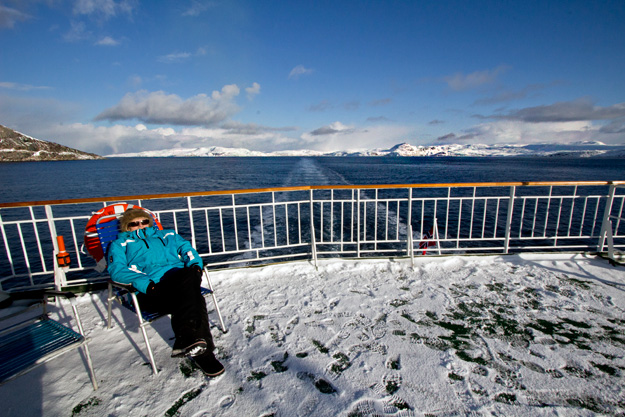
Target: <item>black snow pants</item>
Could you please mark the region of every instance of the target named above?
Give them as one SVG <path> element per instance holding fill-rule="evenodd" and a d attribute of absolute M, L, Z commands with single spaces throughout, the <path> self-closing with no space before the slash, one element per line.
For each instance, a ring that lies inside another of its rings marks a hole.
<path fill-rule="evenodd" d="M 214 350 L 214 345 L 209 326 L 206 303 L 200 289 L 201 275 L 195 270 L 191 268 L 174 268 L 166 273 L 156 285 L 154 291 L 150 291 L 149 295 L 141 293 L 137 295 L 139 303 L 141 309 L 150 312 L 154 312 L 171 315 L 171 325 L 178 343 L 186 344 L 191 343 L 199 339 L 203 339 L 207 342 L 209 350 Z"/>

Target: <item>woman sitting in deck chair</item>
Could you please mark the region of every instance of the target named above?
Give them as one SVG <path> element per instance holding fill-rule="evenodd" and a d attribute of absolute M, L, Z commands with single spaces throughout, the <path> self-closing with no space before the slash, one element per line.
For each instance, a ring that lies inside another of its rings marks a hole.
<path fill-rule="evenodd" d="M 203 271 L 203 264 L 199 255 L 190 243 L 172 230 L 161 230 L 154 226 L 153 217 L 142 209 L 130 209 L 125 211 L 120 220 L 120 232 L 117 239 L 111 243 L 108 252 L 108 270 L 113 281 L 125 284 L 131 284 L 138 292 L 137 297 L 142 310 L 167 314 L 171 314 L 171 323 L 175 336 L 172 357 L 191 356 L 206 375 L 211 377 L 219 375 L 224 372 L 224 367 L 215 357 L 213 351 L 215 347 L 210 330 L 205 300 L 201 293 L 200 287 Z"/>

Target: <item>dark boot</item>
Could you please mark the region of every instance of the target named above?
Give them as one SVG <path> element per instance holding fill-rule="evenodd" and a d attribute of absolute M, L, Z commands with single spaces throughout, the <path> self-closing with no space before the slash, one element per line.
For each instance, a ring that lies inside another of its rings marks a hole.
<path fill-rule="evenodd" d="M 198 366 L 206 376 L 211 377 L 215 377 L 222 374 L 225 370 L 224 366 L 217 359 L 214 355 L 212 351 L 207 350 L 206 352 L 201 355 L 192 357 L 192 359 Z"/>
<path fill-rule="evenodd" d="M 181 339 L 177 338 L 174 344 L 172 351 L 171 357 L 182 357 L 186 355 L 195 356 L 201 355 L 207 350 L 208 346 L 207 342 L 205 340 L 201 339 L 196 340 L 192 343 L 186 342 Z"/>

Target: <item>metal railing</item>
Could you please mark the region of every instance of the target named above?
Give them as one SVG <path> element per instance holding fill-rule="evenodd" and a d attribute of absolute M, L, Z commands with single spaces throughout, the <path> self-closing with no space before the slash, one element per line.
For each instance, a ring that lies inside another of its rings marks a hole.
<path fill-rule="evenodd" d="M 7 290 L 40 287 L 62 287 L 98 281 L 107 278 L 94 270 L 96 262 L 82 249 L 85 226 L 92 213 L 109 204 L 122 201 L 148 208 L 157 214 L 164 227 L 174 229 L 193 243 L 209 268 L 215 269 L 309 258 L 315 265 L 319 259 L 331 257 L 410 257 L 428 255 L 551 251 L 603 252 L 607 244 L 613 252 L 625 247 L 625 222 L 623 216 L 625 181 L 589 182 L 476 183 L 337 186 L 316 186 L 115 197 L 100 199 L 84 199 L 0 204 L 0 288 Z M 57 236 L 63 236 L 72 261 L 70 268 L 56 266 Z"/>

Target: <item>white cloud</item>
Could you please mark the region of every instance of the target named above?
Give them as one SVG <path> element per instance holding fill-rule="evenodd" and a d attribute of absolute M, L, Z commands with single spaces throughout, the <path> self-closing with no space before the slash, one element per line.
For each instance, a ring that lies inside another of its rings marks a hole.
<path fill-rule="evenodd" d="M 44 86 L 35 86 L 27 84 L 14 83 L 10 82 L 0 82 L 0 88 L 5 89 L 23 91 L 42 90 L 46 90 L 50 89 L 50 87 Z"/>
<path fill-rule="evenodd" d="M 195 17 L 201 14 L 208 9 L 217 5 L 217 3 L 212 1 L 208 1 L 192 0 L 190 6 L 181 14 L 184 16 L 191 16 Z"/>
<path fill-rule="evenodd" d="M 390 147 L 405 140 L 411 129 L 400 126 L 376 126 L 362 130 L 336 122 L 330 125 L 338 133 L 322 135 L 305 134 L 298 138 L 285 135 L 285 131 L 294 131 L 294 128 L 271 128 L 254 125 L 245 125 L 229 123 L 221 127 L 186 127 L 178 130 L 171 128 L 157 128 L 151 129 L 142 124 L 134 126 L 98 126 L 80 123 L 51 125 L 46 128 L 45 139 L 78 149 L 103 155 L 180 148 L 190 148 L 219 146 L 231 148 L 243 148 L 267 152 L 296 149 L 311 149 L 325 151 L 353 149 L 364 149 L 380 147 Z M 37 137 L 36 132 L 25 131 Z"/>
<path fill-rule="evenodd" d="M 0 4 L 0 29 L 10 29 L 14 28 L 17 22 L 21 22 L 27 20 L 31 18 L 31 16 L 27 14 L 16 9 L 7 7 Z"/>
<path fill-rule="evenodd" d="M 594 105 L 591 100 L 584 98 L 576 100 L 526 108 L 509 112 L 507 115 L 493 117 L 497 118 L 515 120 L 520 120 L 533 123 L 554 122 L 581 121 L 594 120 L 613 120 L 625 117 L 625 103 L 618 103 L 611 106 L 603 107 Z"/>
<path fill-rule="evenodd" d="M 443 78 L 451 90 L 460 91 L 468 90 L 480 87 L 484 85 L 494 83 L 499 75 L 507 71 L 509 67 L 502 65 L 494 69 L 490 70 L 477 71 L 469 74 L 464 74 L 459 72 L 451 76 L 447 76 Z"/>
<path fill-rule="evenodd" d="M 162 146 L 165 147 L 169 145 L 163 136 L 147 129 L 140 124 L 135 127 L 118 125 L 108 127 L 96 126 L 92 124 L 73 123 L 71 124 L 57 124 L 46 127 L 45 139 L 67 146 L 84 151 L 91 152 L 101 155 L 130 151 L 132 149 L 154 149 Z"/>
<path fill-rule="evenodd" d="M 158 62 L 170 64 L 173 63 L 178 63 L 186 61 L 194 57 L 198 57 L 206 55 L 208 52 L 205 47 L 198 47 L 195 53 L 187 52 L 175 52 L 170 54 L 159 56 L 157 59 Z"/>
<path fill-rule="evenodd" d="M 46 128 L 45 139 L 84 151 L 91 152 L 101 155 L 107 155 L 121 153 L 139 152 L 147 150 L 158 150 L 184 147 L 213 146 L 213 141 L 211 137 L 200 137 L 184 132 L 178 132 L 171 128 L 162 128 L 150 129 L 142 124 L 131 126 L 116 125 L 112 126 L 97 126 L 93 124 L 73 123 L 71 124 L 59 124 L 51 125 Z M 28 131 L 32 135 L 39 137 L 32 132 Z"/>
<path fill-rule="evenodd" d="M 73 21 L 70 23 L 71 27 L 70 30 L 63 35 L 64 40 L 68 42 L 77 42 L 91 37 L 91 32 L 87 30 L 84 22 L 77 21 Z"/>
<path fill-rule="evenodd" d="M 353 127 L 347 126 L 338 121 L 336 121 L 328 125 L 314 130 L 310 132 L 310 135 L 315 136 L 330 135 L 355 131 Z"/>
<path fill-rule="evenodd" d="M 453 133 L 440 137 L 439 141 L 447 143 L 520 144 L 543 143 L 570 143 L 580 141 L 599 141 L 610 144 L 620 144 L 625 143 L 625 133 L 615 134 L 603 132 L 600 126 L 588 121 L 555 122 L 533 123 L 517 120 L 502 120 L 493 122 L 480 124 L 464 130 L 457 135 Z"/>
<path fill-rule="evenodd" d="M 134 88 L 138 88 L 143 82 L 143 78 L 140 76 L 135 74 L 135 75 L 130 76 L 127 81 L 127 84 L 133 87 Z"/>
<path fill-rule="evenodd" d="M 612 121 L 606 125 L 601 127 L 601 132 L 608 133 L 618 133 L 625 134 L 625 117 Z"/>
<path fill-rule="evenodd" d="M 150 93 L 145 90 L 126 94 L 119 103 L 96 116 L 95 120 L 104 120 L 115 121 L 136 119 L 145 123 L 158 124 L 191 125 L 214 125 L 227 119 L 238 112 L 239 108 L 234 101 L 240 91 L 237 85 L 226 85 L 219 91 L 215 91 L 209 96 L 205 94 L 200 94 L 185 100 L 174 94 L 170 94 L 160 91 Z"/>
<path fill-rule="evenodd" d="M 479 99 L 474 102 L 475 105 L 490 105 L 504 103 L 525 98 L 549 87 L 557 85 L 561 82 L 553 82 L 548 84 L 540 84 L 540 83 L 528 85 L 518 90 L 512 90 L 504 89 L 491 96 Z"/>
<path fill-rule="evenodd" d="M 259 83 L 254 82 L 252 86 L 245 89 L 248 99 L 251 100 L 257 95 L 260 93 L 260 89 L 261 87 Z"/>
<path fill-rule="evenodd" d="M 98 41 L 97 40 L 96 45 L 103 46 L 115 46 L 119 45 L 119 41 L 116 40 L 109 36 L 105 36 Z"/>
<path fill-rule="evenodd" d="M 360 102 L 356 100 L 352 101 L 350 101 L 343 104 L 343 107 L 345 110 L 352 111 L 358 110 L 360 106 Z"/>
<path fill-rule="evenodd" d="M 315 71 L 312 69 L 306 68 L 302 65 L 299 65 L 294 68 L 291 71 L 288 77 L 290 79 L 298 79 L 300 76 L 312 74 Z"/>
<path fill-rule="evenodd" d="M 327 100 L 324 100 L 316 104 L 309 106 L 308 110 L 310 111 L 317 112 L 321 112 L 329 110 L 335 107 L 334 106 L 333 104 Z"/>
<path fill-rule="evenodd" d="M 160 56 L 156 59 L 160 62 L 165 63 L 177 63 L 182 62 L 192 57 L 192 54 L 187 52 L 177 52 L 166 55 Z"/>
<path fill-rule="evenodd" d="M 221 124 L 220 128 L 225 129 L 229 134 L 242 135 L 258 135 L 270 132 L 290 132 L 298 130 L 297 128 L 293 127 L 280 127 L 280 128 L 265 126 L 254 123 L 244 123 L 236 121 L 228 121 Z"/>
<path fill-rule="evenodd" d="M 126 81 L 126 84 L 129 88 L 137 90 L 143 85 L 146 84 L 165 86 L 171 85 L 171 82 L 168 82 L 168 79 L 166 75 L 161 75 L 159 74 L 148 77 L 143 77 L 137 74 L 133 74 L 128 77 Z"/>
<path fill-rule="evenodd" d="M 361 150 L 379 148 L 388 148 L 402 142 L 408 141 L 414 134 L 414 128 L 406 126 L 396 125 L 382 125 L 363 128 L 344 124 L 338 121 L 314 130 L 308 133 L 304 133 L 301 137 L 299 148 L 323 151 L 356 150 Z"/>
<path fill-rule="evenodd" d="M 44 126 L 40 125 L 8 123 L 10 126 L 32 136 L 101 155 L 179 148 L 190 148 L 219 146 L 231 148 L 242 148 L 267 152 L 283 150 L 308 149 L 321 151 L 360 150 L 379 148 L 387 149 L 401 142 L 407 142 L 416 145 L 427 144 L 418 138 L 426 136 L 411 126 L 406 126 L 387 124 L 363 127 L 336 122 L 297 136 L 297 129 L 292 127 L 276 128 L 230 121 L 215 126 L 174 128 L 170 127 L 149 128 L 141 123 L 134 126 L 115 125 L 111 126 L 96 126 L 92 124 L 72 123 L 62 124 L 48 121 Z M 569 143 L 579 141 L 598 141 L 617 144 L 625 143 L 625 132 L 608 134 L 603 132 L 600 127 L 589 122 L 565 122 L 531 123 L 513 120 L 501 120 L 493 122 L 480 124 L 464 130 L 441 137 L 438 143 L 528 144 L 535 143 Z"/>
<path fill-rule="evenodd" d="M 391 122 L 392 120 L 385 116 L 369 116 L 371 117 L 367 117 L 366 121 L 369 122 L 375 123 L 384 122 Z"/>
<path fill-rule="evenodd" d="M 82 15 L 97 16 L 106 19 L 117 16 L 119 14 L 131 14 L 135 8 L 137 3 L 136 0 L 122 0 L 118 1 L 112 0 L 75 0 L 73 11 L 74 15 Z"/>
<path fill-rule="evenodd" d="M 391 103 L 392 103 L 393 99 L 391 98 L 382 98 L 384 99 L 379 99 L 371 101 L 369 104 L 370 106 L 374 107 L 381 106 L 385 106 Z"/>
<path fill-rule="evenodd" d="M 252 127 L 247 131 L 234 130 L 230 128 L 218 127 L 191 127 L 178 130 L 170 128 L 147 129 L 143 124 L 135 127 L 94 127 L 90 125 L 74 126 L 82 132 L 71 137 L 82 138 L 84 134 L 91 133 L 91 147 L 99 146 L 102 154 L 137 152 L 148 150 L 156 150 L 180 148 L 193 148 L 219 146 L 230 148 L 243 148 L 268 152 L 292 148 L 297 141 L 269 128 L 265 128 L 261 126 Z M 105 138 L 108 133 L 109 139 Z M 66 133 L 64 137 L 69 137 Z"/>

